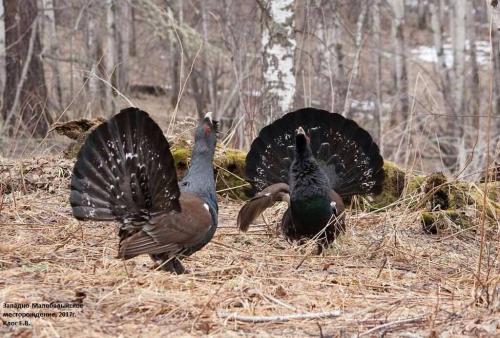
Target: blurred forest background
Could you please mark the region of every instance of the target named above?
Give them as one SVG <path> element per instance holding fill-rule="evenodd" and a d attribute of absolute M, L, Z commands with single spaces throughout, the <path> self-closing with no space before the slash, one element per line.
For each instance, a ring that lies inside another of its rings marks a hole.
<path fill-rule="evenodd" d="M 20 156 L 42 150 L 58 151 L 62 138 L 49 131 L 54 123 L 73 119 L 111 116 L 121 108 L 133 104 L 151 113 L 169 135 L 177 121 L 198 118 L 203 112 L 212 111 L 221 122 L 225 145 L 246 149 L 260 128 L 289 110 L 306 106 L 313 106 L 337 112 L 354 119 L 374 136 L 386 158 L 422 171 L 442 170 L 467 179 L 477 179 L 488 163 L 493 166 L 500 153 L 500 32 L 497 28 L 495 1 L 479 0 L 114 0 L 2 0 L 0 32 L 1 148 L 2 156 Z"/>

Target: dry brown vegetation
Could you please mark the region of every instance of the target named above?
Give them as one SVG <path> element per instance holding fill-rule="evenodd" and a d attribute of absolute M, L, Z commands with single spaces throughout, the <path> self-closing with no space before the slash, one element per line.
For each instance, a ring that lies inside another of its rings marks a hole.
<path fill-rule="evenodd" d="M 484 234 L 481 275 L 476 279 L 481 245 L 481 220 L 468 230 L 450 227 L 441 229 L 438 235 L 426 235 L 421 228 L 419 212 L 406 210 L 403 203 L 379 212 L 348 211 L 348 231 L 322 256 L 309 255 L 309 247 L 290 244 L 275 233 L 273 222 L 279 221 L 283 210 L 278 207 L 267 213 L 268 225 L 253 226 L 247 234 L 239 233 L 234 225 L 239 203 L 220 196 L 219 230 L 210 245 L 184 261 L 191 273 L 179 276 L 156 270 L 147 255 L 125 262 L 115 259 L 117 245 L 116 228 L 112 223 L 79 222 L 72 217 L 68 202 L 71 161 L 46 157 L 29 160 L 2 160 L 0 220 L 0 303 L 11 302 L 83 302 L 83 310 L 73 310 L 76 318 L 32 319 L 32 327 L 0 327 L 0 334 L 19 337 L 174 336 L 366 336 L 392 335 L 409 337 L 432 336 L 497 336 L 500 331 L 500 298 L 499 294 L 498 231 L 490 226 Z M 327 311 L 331 318 L 293 319 L 283 322 L 290 315 L 318 315 Z M 54 311 L 29 309 L 21 312 Z M 13 310 L 0 309 L 2 315 Z"/>

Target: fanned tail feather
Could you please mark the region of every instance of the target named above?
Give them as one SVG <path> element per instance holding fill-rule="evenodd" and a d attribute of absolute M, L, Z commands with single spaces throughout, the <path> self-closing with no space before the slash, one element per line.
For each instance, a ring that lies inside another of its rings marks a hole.
<path fill-rule="evenodd" d="M 98 127 L 88 136 L 77 157 L 72 176 L 70 201 L 75 218 L 83 220 L 118 220 L 131 226 L 144 224 L 153 213 L 180 210 L 179 201 L 180 192 L 178 187 L 174 161 L 169 149 L 169 145 L 159 126 L 144 112 L 136 108 L 127 108 Z"/>
<path fill-rule="evenodd" d="M 338 114 L 312 108 L 304 108 L 287 114 L 261 130 L 258 137 L 253 141 L 246 160 L 246 175 L 248 180 L 252 185 L 254 192 L 259 192 L 269 185 L 282 182 L 288 184 L 288 172 L 292 161 L 296 129 L 301 125 L 308 135 L 313 153 L 329 179 L 331 188 L 343 197 L 359 194 L 377 194 L 381 192 L 384 178 L 383 161 L 379 149 L 368 132 L 357 125 L 357 123 Z"/>

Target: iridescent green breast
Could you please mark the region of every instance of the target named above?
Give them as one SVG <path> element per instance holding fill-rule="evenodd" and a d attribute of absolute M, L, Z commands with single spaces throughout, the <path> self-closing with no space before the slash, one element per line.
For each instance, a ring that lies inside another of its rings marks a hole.
<path fill-rule="evenodd" d="M 319 231 L 326 225 L 332 214 L 332 210 L 330 204 L 330 200 L 322 196 L 318 196 L 305 199 L 291 200 L 292 219 L 297 231 L 303 233 L 304 235 L 311 234 L 315 234 Z"/>

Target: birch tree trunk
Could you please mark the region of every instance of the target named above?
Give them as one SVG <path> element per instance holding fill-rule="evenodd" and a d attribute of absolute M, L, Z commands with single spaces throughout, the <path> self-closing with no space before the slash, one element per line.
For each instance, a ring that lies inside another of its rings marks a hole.
<path fill-rule="evenodd" d="M 48 50 L 50 55 L 54 57 L 49 62 L 49 63 L 52 74 L 51 79 L 51 87 L 55 94 L 56 103 L 60 108 L 63 104 L 63 97 L 61 83 L 60 65 L 58 59 L 58 47 L 59 43 L 57 35 L 54 7 L 54 0 L 43 0 L 44 18 L 46 26 L 46 31 L 44 35 L 45 39 L 44 43 Z"/>
<path fill-rule="evenodd" d="M 405 0 L 388 0 L 394 12 L 394 21 L 392 27 L 392 32 L 395 45 L 395 75 L 396 91 L 399 103 L 398 108 L 399 116 L 393 116 L 392 119 L 393 124 L 398 124 L 407 120 L 409 111 L 408 88 L 408 77 L 406 63 L 406 44 L 404 31 L 405 15 Z"/>
<path fill-rule="evenodd" d="M 296 45 L 295 35 L 293 30 L 294 24 L 294 0 L 270 0 L 266 3 L 260 2 L 263 13 L 262 45 L 263 49 L 264 78 L 266 95 L 266 104 L 272 113 L 276 111 L 280 114 L 283 114 L 292 108 L 296 87 L 296 81 L 294 71 L 294 57 Z"/>
<path fill-rule="evenodd" d="M 466 31 L 466 12 L 467 0 L 455 0 L 453 5 L 454 9 L 453 15 L 451 15 L 453 28 L 451 30 L 453 33 L 452 37 L 454 60 L 453 64 L 454 66 L 454 82 L 455 86 L 454 91 L 454 110 L 457 115 L 464 114 L 465 98 L 465 81 L 466 73 L 465 75 Z"/>
<path fill-rule="evenodd" d="M 465 97 L 465 86 L 466 76 L 465 69 L 466 11 L 467 0 L 455 0 L 453 3 L 453 10 L 450 21 L 451 26 L 453 51 L 454 58 L 453 63 L 453 118 L 449 118 L 447 128 L 448 131 L 454 139 L 452 146 L 450 148 L 451 152 L 447 155 L 450 157 L 449 161 L 449 165 L 452 170 L 463 168 L 466 161 L 464 133 Z"/>

